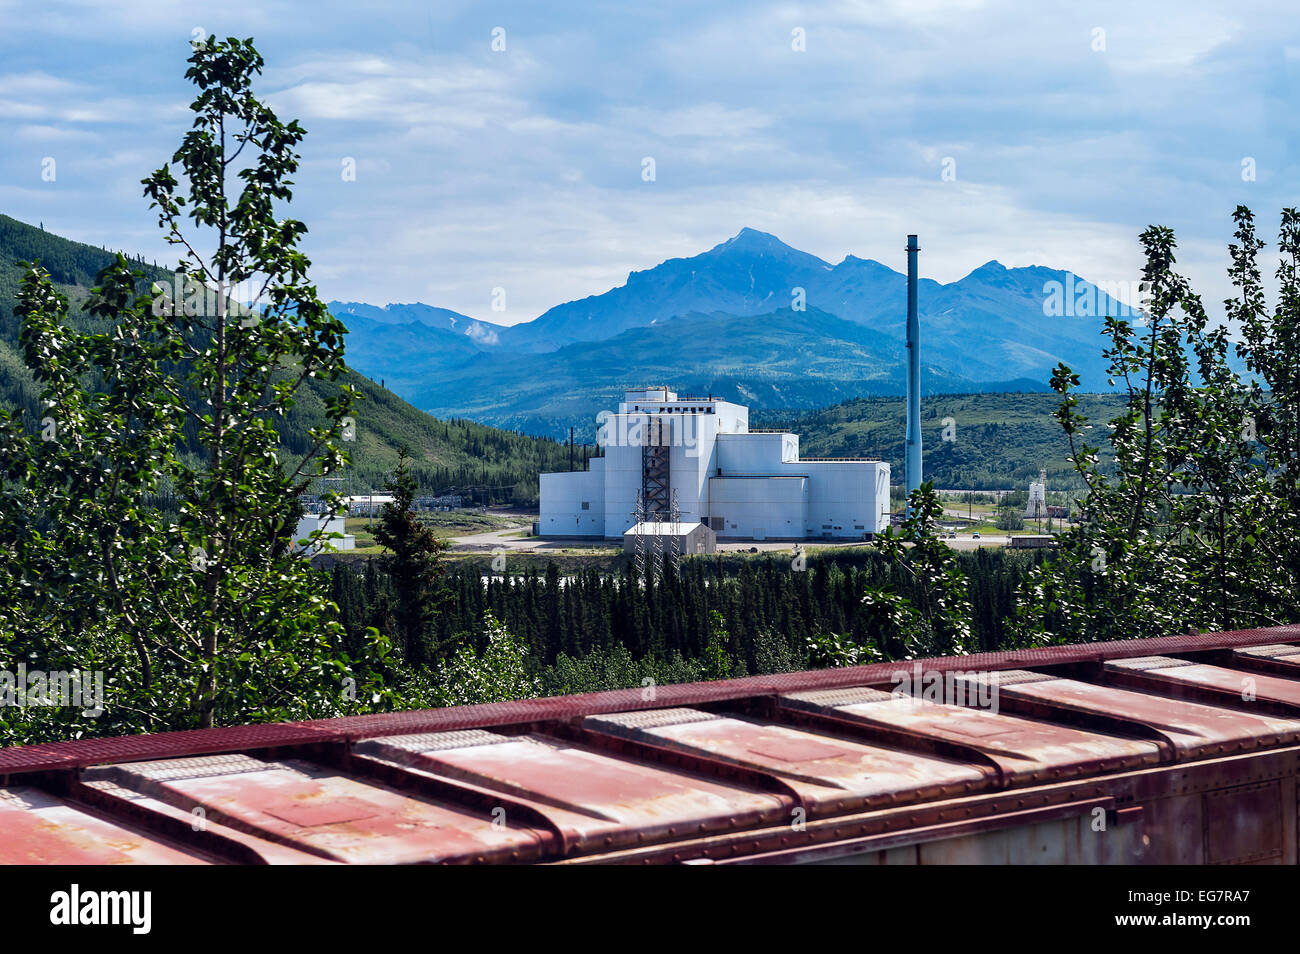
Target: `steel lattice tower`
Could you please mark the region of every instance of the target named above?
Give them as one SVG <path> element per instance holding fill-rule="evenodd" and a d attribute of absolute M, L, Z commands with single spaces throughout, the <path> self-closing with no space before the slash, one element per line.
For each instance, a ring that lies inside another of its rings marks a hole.
<path fill-rule="evenodd" d="M 634 522 L 634 531 L 636 535 L 634 557 L 634 564 L 636 575 L 640 580 L 646 577 L 646 546 L 643 532 L 646 515 L 642 494 L 639 490 L 636 497 L 635 508 L 631 515 Z"/>
<path fill-rule="evenodd" d="M 669 559 L 675 574 L 679 567 L 679 563 L 681 544 L 681 538 L 679 533 L 680 513 L 677 490 L 673 488 L 671 496 L 670 518 L 671 526 L 671 536 L 669 544 Z"/>

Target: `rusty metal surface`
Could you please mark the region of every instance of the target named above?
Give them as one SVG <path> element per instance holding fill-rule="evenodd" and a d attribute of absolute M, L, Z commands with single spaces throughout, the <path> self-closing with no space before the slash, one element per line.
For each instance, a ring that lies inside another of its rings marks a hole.
<path fill-rule="evenodd" d="M 120 758 L 129 750 L 131 758 L 161 758 L 177 753 L 241 751 L 311 740 L 354 740 L 382 736 L 498 726 L 644 709 L 643 689 L 635 688 L 552 698 L 531 699 L 434 710 L 420 710 L 264 726 L 247 726 L 135 736 L 124 739 L 93 739 L 0 749 L 0 775 L 52 768 L 72 768 Z M 1188 635 L 1155 639 L 1059 646 L 921 660 L 927 671 L 975 671 L 1064 666 L 1140 656 L 1217 651 L 1300 641 L 1300 624 L 1262 629 Z M 717 701 L 812 690 L 887 684 L 903 663 L 878 663 L 866 666 L 762 676 L 723 681 L 656 687 L 655 706 L 693 706 Z"/>
<path fill-rule="evenodd" d="M 158 864 L 646 863 L 1296 863 L 1300 730 L 1300 626 L 1274 629 L 938 659 L 659 688 L 648 702 L 640 689 L 440 710 L 0 749 L 0 863 Z M 947 679 L 939 698 L 885 691 L 903 668 Z"/>
<path fill-rule="evenodd" d="M 537 810 L 562 832 L 570 851 L 579 851 L 668 839 L 676 836 L 769 823 L 787 818 L 794 801 L 775 792 L 765 792 L 608 754 L 562 740 L 534 734 L 514 736 L 462 732 L 383 738 L 358 744 L 355 751 L 396 762 L 429 775 L 459 781 L 517 799 Z M 500 816 L 509 824 L 510 809 L 503 804 Z"/>
<path fill-rule="evenodd" d="M 1154 742 L 1113 736 L 1005 713 L 898 696 L 857 699 L 842 692 L 793 693 L 781 699 L 792 706 L 831 711 L 869 726 L 882 726 L 957 742 L 975 748 L 1000 766 L 1003 785 L 1012 785 L 1059 779 L 1069 776 L 1100 773 L 1155 764 L 1161 760 L 1160 747 Z"/>
<path fill-rule="evenodd" d="M 0 830 L 5 835 L 0 840 L 0 864 L 203 864 L 207 862 L 203 855 L 191 849 L 166 844 L 144 832 L 102 817 L 87 807 L 67 803 L 35 788 L 17 786 L 0 789 Z"/>
<path fill-rule="evenodd" d="M 274 844 L 284 845 L 328 860 L 355 863 L 409 863 L 466 860 L 484 861 L 523 860 L 539 856 L 539 832 L 493 824 L 491 819 L 301 761 L 267 762 L 241 755 L 118 764 L 94 769 L 85 774 L 90 781 L 102 780 Z"/>
<path fill-rule="evenodd" d="M 811 815 L 853 810 L 873 805 L 923 800 L 980 790 L 988 786 L 987 777 L 978 767 L 947 760 L 746 719 L 681 708 L 586 718 L 585 724 L 607 731 L 695 752 L 779 776 L 794 788 Z"/>
<path fill-rule="evenodd" d="M 1108 662 L 1104 668 L 1111 679 L 1122 680 L 1134 685 L 1188 693 L 1200 699 L 1251 708 L 1254 703 L 1272 703 L 1278 712 L 1292 712 L 1300 718 L 1300 680 L 1253 671 L 1156 656 Z M 1269 647 L 1275 650 L 1272 659 L 1280 657 L 1276 647 Z"/>
<path fill-rule="evenodd" d="M 1071 712 L 1104 716 L 1114 716 L 1148 727 L 1167 739 L 1178 758 L 1193 758 L 1300 742 L 1300 721 L 1240 711 L 1147 692 L 1069 679 L 1048 678 L 1001 687 L 999 698 L 1004 709 L 1040 713 L 1049 718 L 1058 712 L 1062 717 Z M 1041 708 L 1033 707 L 1033 703 L 1043 704 Z"/>

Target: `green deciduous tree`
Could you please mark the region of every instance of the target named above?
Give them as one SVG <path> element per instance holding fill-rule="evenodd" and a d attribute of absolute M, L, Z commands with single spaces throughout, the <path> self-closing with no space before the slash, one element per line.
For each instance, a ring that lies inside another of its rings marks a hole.
<path fill-rule="evenodd" d="M 1016 506 L 1005 506 L 1000 510 L 995 524 L 997 529 L 1005 531 L 1015 531 L 1024 529 L 1025 523 L 1023 515 Z"/>
<path fill-rule="evenodd" d="M 1176 245 L 1171 229 L 1152 226 L 1140 236 L 1145 250 L 1146 319 L 1139 323 L 1107 318 L 1108 346 L 1104 352 L 1125 403 L 1120 414 L 1106 423 L 1117 472 L 1109 478 L 1098 469 L 1099 448 L 1090 442 L 1091 422 L 1078 410 L 1078 376 L 1061 364 L 1051 384 L 1062 398 L 1057 417 L 1070 441 L 1073 464 L 1088 488 L 1078 512 L 1082 522 L 1062 535 L 1060 554 L 1030 577 L 1018 616 L 1020 639 L 1037 643 L 1151 637 L 1185 632 L 1272 625 L 1297 619 L 1300 545 L 1296 520 L 1300 386 L 1295 373 L 1300 337 L 1300 283 L 1297 278 L 1300 224 L 1294 209 L 1283 212 L 1278 308 L 1267 310 L 1255 256 L 1264 245 L 1255 236 L 1251 212 L 1239 206 L 1229 274 L 1238 294 L 1226 302 L 1228 316 L 1240 322 L 1244 340 L 1234 347 L 1253 377 L 1243 381 L 1229 361 L 1234 348 L 1224 327 L 1211 328 L 1200 298 L 1174 269 Z"/>
<path fill-rule="evenodd" d="M 527 647 L 489 612 L 482 623 L 483 649 L 478 653 L 471 643 L 462 645 L 450 659 L 440 664 L 432 678 L 428 701 L 440 706 L 465 705 L 529 698 L 540 694 L 540 684 L 536 676 L 530 674 L 526 665 Z"/>
<path fill-rule="evenodd" d="M 929 481 L 912 491 L 908 498 L 908 515 L 897 535 L 890 526 L 880 539 L 880 546 L 891 562 L 897 575 L 908 582 L 911 596 L 904 597 L 891 585 L 867 588 L 862 601 L 878 618 L 886 647 L 902 646 L 906 658 L 967 654 L 973 641 L 971 623 L 973 614 L 967 581 L 952 550 L 938 535 L 938 523 L 943 514 L 943 503 Z"/>
<path fill-rule="evenodd" d="M 82 333 L 68 327 L 65 303 L 39 265 L 27 270 L 18 302 L 26 360 L 44 389 L 45 428 L 29 435 L 7 417 L 0 419 L 4 471 L 0 505 L 0 587 L 15 598 L 0 602 L 0 653 L 50 666 L 106 669 L 111 687 L 105 716 L 69 731 L 147 730 L 329 715 L 353 710 L 384 695 L 371 667 L 386 651 L 382 639 L 367 640 L 360 658 L 348 658 L 326 579 L 294 552 L 300 493 L 346 461 L 339 441 L 349 423 L 353 391 L 339 384 L 301 459 L 279 462 L 277 427 L 305 379 L 336 380 L 343 371 L 344 326 L 329 314 L 307 277 L 308 261 L 298 247 L 306 226 L 276 213 L 289 200 L 302 128 L 282 122 L 252 91 L 263 61 L 249 40 L 208 41 L 193 52 L 187 76 L 198 88 L 193 123 L 171 161 L 142 181 L 168 240 L 183 254 L 174 291 L 148 287 L 122 256 L 102 272 L 87 308 L 99 327 Z M 152 501 L 164 488 L 179 504 L 179 519 L 169 521 Z M 179 452 L 183 428 L 191 430 L 200 459 Z"/>

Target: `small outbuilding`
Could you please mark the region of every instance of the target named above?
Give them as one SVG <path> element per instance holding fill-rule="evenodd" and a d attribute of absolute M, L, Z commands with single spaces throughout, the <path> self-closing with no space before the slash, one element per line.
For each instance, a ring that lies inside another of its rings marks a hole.
<path fill-rule="evenodd" d="M 624 552 L 631 553 L 636 550 L 638 539 L 644 539 L 646 547 L 655 547 L 657 537 L 664 551 L 668 552 L 676 542 L 676 552 L 680 555 L 715 553 L 717 534 L 704 523 L 683 521 L 679 523 L 647 521 L 638 523 L 626 530 L 623 536 Z"/>
<path fill-rule="evenodd" d="M 342 513 L 328 519 L 326 515 L 309 513 L 300 518 L 296 530 L 294 541 L 295 547 L 300 551 L 305 552 L 309 549 L 316 549 L 303 546 L 298 542 L 309 538 L 312 533 L 319 531 L 325 534 L 339 533 L 343 535 L 341 539 L 337 538 L 322 540 L 320 550 L 329 551 L 350 550 L 355 549 L 355 536 L 346 533 L 345 517 Z"/>

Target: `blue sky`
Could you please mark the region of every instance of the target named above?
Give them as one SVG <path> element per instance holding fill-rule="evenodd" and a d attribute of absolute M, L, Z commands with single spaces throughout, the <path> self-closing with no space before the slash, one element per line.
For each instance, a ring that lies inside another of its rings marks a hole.
<path fill-rule="evenodd" d="M 835 263 L 850 253 L 903 268 L 905 234 L 921 233 L 923 274 L 949 282 L 988 260 L 1068 268 L 1096 282 L 1138 278 L 1137 232 L 1154 221 L 1177 229 L 1183 267 L 1209 302 L 1228 294 L 1223 273 L 1234 205 L 1251 204 L 1270 240 L 1282 206 L 1300 204 L 1295 163 L 1298 21 L 1287 4 L 1166 2 L 1073 4 L 911 0 L 809 3 L 311 3 L 16 2 L 0 2 L 0 211 L 71 237 L 173 261 L 140 194 L 139 179 L 169 157 L 188 123 L 185 61 L 193 32 L 254 37 L 268 63 L 259 92 L 308 129 L 293 212 L 307 223 L 314 276 L 324 297 L 377 303 L 420 300 L 504 324 L 531 319 L 552 305 L 621 285 L 629 271 L 705 250 L 750 225 Z M 505 288 L 505 312 L 491 310 L 493 288 Z M 346 158 L 356 160 L 355 182 L 340 175 Z M 655 159 L 655 181 L 642 178 L 645 157 Z M 41 178 L 46 158 L 55 159 L 55 181 Z M 497 27 L 504 29 L 505 51 L 491 48 Z M 1246 158 L 1254 160 L 1255 181 L 1242 179 Z"/>

